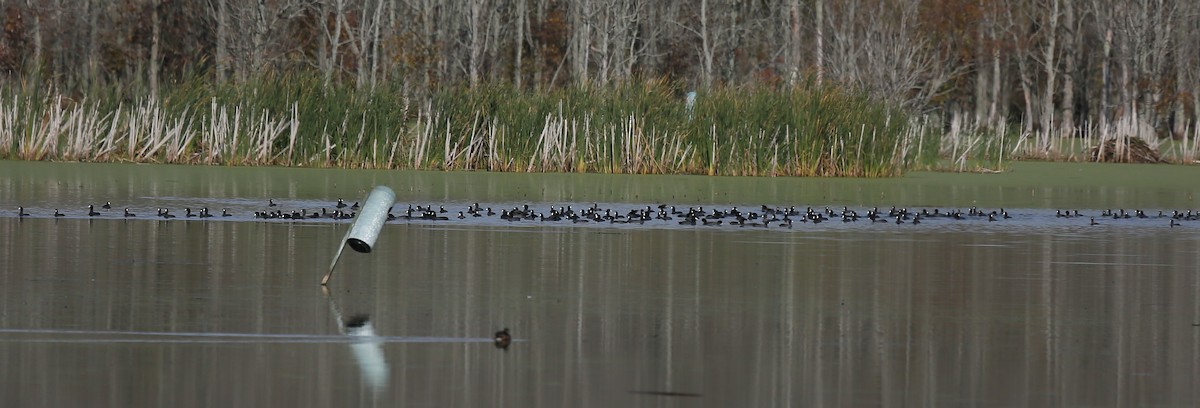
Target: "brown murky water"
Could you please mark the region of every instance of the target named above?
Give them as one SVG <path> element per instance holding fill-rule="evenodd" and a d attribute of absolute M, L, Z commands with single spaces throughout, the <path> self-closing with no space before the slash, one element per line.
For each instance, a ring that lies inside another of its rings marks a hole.
<path fill-rule="evenodd" d="M 1081 208 L 1086 215 L 1114 205 L 1168 210 L 1196 208 L 1196 187 L 1159 183 L 1112 185 L 1085 180 L 1063 185 L 990 179 L 973 187 L 924 173 L 900 180 L 763 180 L 362 172 L 268 169 L 217 169 L 159 166 L 106 166 L 0 162 L 0 237 L 0 400 L 7 406 L 722 406 L 1196 406 L 1200 393 L 1200 221 L 1169 228 L 1166 220 L 1065 220 L 1054 217 L 1054 206 Z M 533 203 L 702 204 L 933 205 L 1013 207 L 1014 219 L 1003 222 L 933 220 L 920 225 L 798 224 L 792 229 L 707 228 L 667 224 L 614 226 L 470 221 L 388 223 L 372 255 L 345 254 L 327 294 L 317 285 L 346 223 L 258 221 L 245 215 L 271 198 L 301 206 L 357 196 L 375 183 L 394 186 L 400 203 Z M 233 221 L 80 216 L 81 207 L 106 201 L 147 214 L 158 206 L 236 208 Z M 492 333 L 507 326 L 515 339 L 506 351 L 492 346 Z M 369 334 L 343 327 L 356 315 L 370 315 Z M 47 215 L 59 207 L 72 209 L 66 218 Z M 31 217 L 15 217 L 17 205 L 28 207 Z"/>

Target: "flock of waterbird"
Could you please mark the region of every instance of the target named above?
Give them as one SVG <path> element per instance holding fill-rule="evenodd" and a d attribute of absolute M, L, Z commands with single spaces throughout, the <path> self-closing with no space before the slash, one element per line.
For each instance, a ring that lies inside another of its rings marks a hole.
<path fill-rule="evenodd" d="M 977 208 L 944 210 L 939 208 L 911 209 L 892 207 L 883 211 L 877 207 L 859 210 L 843 206 L 840 210 L 808 207 L 801 209 L 795 206 L 777 207 L 763 205 L 755 209 L 690 207 L 682 208 L 665 204 L 641 206 L 629 209 L 602 208 L 597 203 L 577 208 L 571 205 L 554 206 L 541 210 L 527 204 L 496 210 L 474 203 L 459 211 L 447 210 L 444 205 L 408 205 L 400 212 L 394 205 L 387 215 L 388 221 L 450 221 L 488 217 L 510 222 L 639 224 L 656 223 L 673 223 L 685 226 L 726 226 L 792 229 L 795 224 L 816 224 L 827 222 L 855 223 L 859 222 L 915 225 L 932 220 L 982 220 L 996 222 L 1014 218 L 1004 209 L 985 210 Z M 1094 216 L 1077 210 L 1055 210 L 1055 218 L 1077 218 L 1089 220 L 1088 225 L 1103 225 L 1105 220 L 1164 220 L 1164 226 L 1175 227 L 1186 221 L 1200 221 L 1200 210 L 1173 210 L 1168 213 L 1161 210 L 1152 215 L 1140 209 L 1107 209 Z M 330 207 L 285 209 L 273 199 L 268 199 L 265 209 L 253 212 L 253 218 L 263 220 L 347 220 L 356 217 L 360 203 L 348 204 L 340 198 Z M 228 208 L 222 208 L 220 214 L 213 214 L 206 206 L 195 209 L 188 207 L 180 214 L 167 208 L 157 208 L 154 217 L 165 219 L 198 219 L 236 217 Z M 85 216 L 104 218 L 133 218 L 139 216 L 128 208 L 116 212 L 111 202 L 107 201 L 102 205 L 88 204 Z M 31 216 L 24 207 L 17 207 L 18 218 Z M 55 208 L 51 217 L 64 217 L 68 215 Z"/>

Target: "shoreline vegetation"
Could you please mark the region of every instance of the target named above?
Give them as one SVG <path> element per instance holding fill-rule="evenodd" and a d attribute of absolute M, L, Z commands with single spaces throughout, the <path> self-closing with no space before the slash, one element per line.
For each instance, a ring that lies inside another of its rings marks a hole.
<path fill-rule="evenodd" d="M 661 80 L 633 81 L 604 86 L 580 86 L 537 91 L 500 84 L 448 87 L 421 95 L 388 82 L 369 92 L 345 85 L 325 85 L 319 75 L 265 76 L 236 85 L 195 79 L 163 87 L 158 98 L 130 96 L 117 89 L 100 90 L 85 96 L 68 96 L 52 89 L 24 84 L 0 91 L 0 159 L 163 163 L 244 166 L 265 165 L 311 167 L 528 172 L 579 172 L 641 174 L 695 174 L 748 176 L 821 176 L 894 177 L 908 170 L 1001 171 L 1008 160 L 1088 161 L 1087 150 L 1102 143 L 1089 137 L 1034 137 L 1005 127 L 985 129 L 958 121 L 917 115 L 845 87 L 811 81 L 788 87 L 713 87 L 692 96 L 681 86 Z M 1194 163 L 1198 157 L 1197 136 L 1152 145 L 1167 162 Z"/>
<path fill-rule="evenodd" d="M 1003 172 L 1010 160 L 1200 163 L 1200 30 L 1200 2 L 1172 0 L 1155 2 L 818 0 L 764 1 L 503 0 L 470 2 L 302 0 L 212 1 L 6 2 L 0 8 L 5 24 L 0 47 L 0 159 L 53 160 L 539 172 L 665 173 L 729 175 L 887 177 L 913 170 Z"/>

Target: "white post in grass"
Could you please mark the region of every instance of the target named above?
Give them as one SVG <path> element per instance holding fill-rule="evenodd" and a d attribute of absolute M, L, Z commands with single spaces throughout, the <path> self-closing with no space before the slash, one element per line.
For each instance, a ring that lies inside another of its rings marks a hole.
<path fill-rule="evenodd" d="M 685 107 L 688 116 L 689 121 L 694 119 L 694 112 L 697 95 L 696 91 L 692 90 L 694 91 L 690 91 L 686 94 Z"/>

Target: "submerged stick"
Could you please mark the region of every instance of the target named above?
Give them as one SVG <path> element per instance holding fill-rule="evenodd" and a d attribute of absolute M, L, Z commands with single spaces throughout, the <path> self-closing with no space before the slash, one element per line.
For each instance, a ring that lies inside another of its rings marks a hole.
<path fill-rule="evenodd" d="M 321 283 L 322 286 L 326 286 L 332 275 L 335 267 L 345 247 L 350 234 L 350 230 L 348 230 L 345 236 L 339 241 L 339 245 L 334 257 L 333 258 L 329 267 L 327 274 L 322 278 Z"/>

